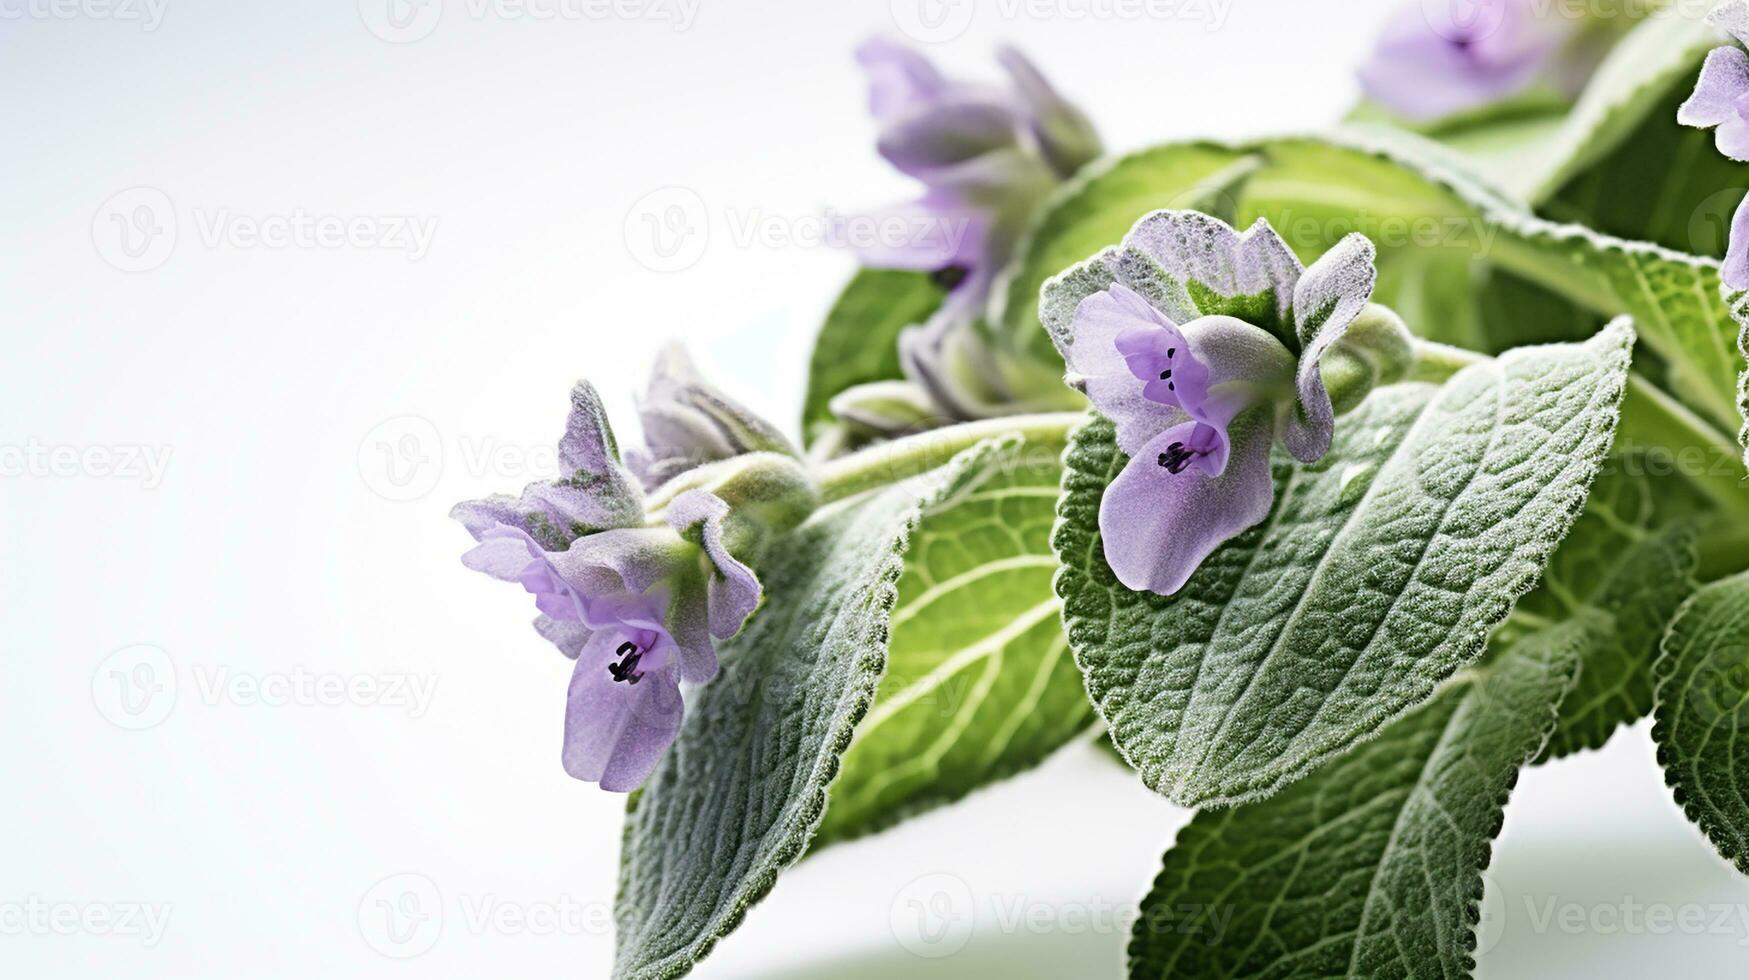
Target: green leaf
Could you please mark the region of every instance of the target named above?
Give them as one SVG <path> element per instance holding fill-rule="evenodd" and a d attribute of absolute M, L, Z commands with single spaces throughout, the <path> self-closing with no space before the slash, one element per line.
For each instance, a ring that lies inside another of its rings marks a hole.
<path fill-rule="evenodd" d="M 875 702 L 844 759 L 815 847 L 876 831 L 924 809 L 952 802 L 978 787 L 1033 766 L 1093 725 L 1093 713 L 1061 628 L 1060 603 L 1051 585 L 1057 563 L 1050 546 L 1061 475 L 1062 439 L 1036 438 L 1007 444 L 960 493 L 931 508 L 913 534 L 892 617 L 888 667 Z"/>
<path fill-rule="evenodd" d="M 1055 546 L 1064 566 L 1058 580 L 1070 642 L 1095 704 L 1120 750 L 1148 785 L 1184 805 L 1230 804 L 1266 796 L 1372 735 L 1482 653 L 1488 636 L 1532 585 L 1579 512 L 1612 439 L 1634 334 L 1619 322 L 1584 344 L 1523 348 L 1459 372 L 1441 388 L 1421 383 L 1382 387 L 1337 424 L 1335 447 L 1315 465 L 1276 467 L 1277 497 L 1271 517 L 1215 552 L 1177 595 L 1168 597 L 1124 589 L 1104 561 L 1097 516 L 1104 488 L 1128 461 L 1115 446 L 1111 423 L 1101 420 L 1082 428 L 1071 441 Z"/>
<path fill-rule="evenodd" d="M 801 426 L 807 441 L 811 443 L 821 425 L 833 422 L 828 403 L 835 395 L 854 385 L 903 377 L 897 349 L 898 336 L 905 327 L 924 322 L 939 307 L 947 291 L 927 273 L 899 270 L 862 269 L 855 275 L 834 304 L 816 340 L 811 360 Z"/>
<path fill-rule="evenodd" d="M 1040 324 L 1036 312 L 1040 290 L 1048 278 L 1121 239 L 1140 216 L 1162 208 L 1191 209 L 1219 215 L 1230 206 L 1229 190 L 1242 180 L 1252 163 L 1248 152 L 1207 143 L 1171 144 L 1092 167 L 1060 190 L 1017 253 L 1020 257 L 996 286 L 997 307 L 993 316 L 1001 342 L 1042 362 L 1060 366 L 1060 358 Z"/>
<path fill-rule="evenodd" d="M 1749 740 L 1743 737 L 1749 726 L 1749 572 L 1704 586 L 1682 609 L 1664 639 L 1663 654 L 1656 667 L 1658 679 L 1653 739 L 1677 803 L 1724 858 L 1749 875 Z"/>
<path fill-rule="evenodd" d="M 1593 137 L 1576 145 L 1551 144 L 1545 151 L 1558 165 L 1537 177 L 1531 198 L 1548 218 L 1583 224 L 1606 234 L 1647 241 L 1701 256 L 1723 257 L 1730 220 L 1746 186 L 1746 168 L 1716 151 L 1713 132 L 1679 125 L 1676 111 L 1692 92 L 1706 53 L 1727 40 L 1704 24 L 1676 17 L 1662 17 L 1642 25 L 1621 44 L 1606 71 L 1619 60 L 1619 73 L 1596 77 L 1566 128 Z"/>
<path fill-rule="evenodd" d="M 824 508 L 773 550 L 787 559 L 764 570 L 766 602 L 743 632 L 722 647 L 722 672 L 715 680 L 691 693 L 683 726 L 671 750 L 630 805 L 622 850 L 616 978 L 676 977 L 687 972 L 772 888 L 780 871 L 799 858 L 819 823 L 842 754 L 875 695 L 886 662 L 889 614 L 896 598 L 907 540 L 924 511 L 963 492 L 998 447 L 984 442 L 936 472 Z"/>
<path fill-rule="evenodd" d="M 1487 265 L 1508 272 L 1602 317 L 1632 314 L 1643 343 L 1668 366 L 1671 393 L 1723 429 L 1743 429 L 1749 396 L 1739 393 L 1744 356 L 1739 327 L 1721 296 L 1718 261 L 1542 220 L 1474 176 L 1465 160 L 1449 149 L 1395 130 L 1371 129 L 1326 137 L 1266 140 L 1225 149 L 1200 143 L 1162 146 L 1119 159 L 1057 198 L 1017 260 L 1002 313 L 1006 332 L 1047 344 L 1037 311 L 1037 289 L 1047 278 L 1117 240 L 1146 211 L 1168 201 L 1211 200 L 1240 225 L 1265 216 L 1304 259 L 1320 254 L 1349 232 L 1364 232 L 1379 245 L 1379 301 L 1392 306 L 1414 289 L 1425 297 L 1405 300 L 1411 329 L 1437 339 L 1470 342 L 1487 277 L 1476 276 L 1477 290 L 1465 298 L 1461 265 Z M 1427 264 L 1440 263 L 1436 285 L 1427 286 Z M 1500 338 L 1507 345 L 1531 338 L 1532 324 L 1523 335 Z M 1202 161 L 1201 168 L 1183 164 L 1185 158 Z"/>
<path fill-rule="evenodd" d="M 1704 11 L 1678 5 L 1640 23 L 1613 47 L 1609 55 L 1592 75 L 1574 108 L 1548 137 L 1502 162 L 1508 164 L 1490 169 L 1502 177 L 1502 186 L 1516 197 L 1541 204 L 1574 177 L 1594 167 L 1621 148 L 1635 143 L 1643 123 L 1660 115 L 1674 128 L 1675 106 L 1692 91 L 1702 59 L 1710 49 L 1725 42 L 1724 37 L 1704 23 Z M 1642 185 L 1634 197 L 1654 197 Z M 1654 186 L 1674 184 L 1682 182 L 1659 180 Z"/>
<path fill-rule="evenodd" d="M 1504 635 L 1585 616 L 1593 627 L 1585 631 L 1579 682 L 1561 707 L 1559 722 L 1545 752 L 1551 758 L 1602 746 L 1618 727 L 1647 716 L 1653 705 L 1652 670 L 1661 638 L 1680 605 L 1696 589 L 1697 533 L 1684 505 L 1667 499 L 1678 486 L 1664 480 L 1655 485 L 1642 473 L 1643 459 L 1612 456 L 1574 527 L 1554 555 L 1538 588 L 1519 601 Z"/>
<path fill-rule="evenodd" d="M 1488 670 L 1462 679 L 1317 775 L 1251 807 L 1199 813 L 1179 835 L 1136 922 L 1129 951 L 1131 977 L 1458 977 L 1470 973 L 1485 869 L 1520 767 L 1536 754 L 1554 723 L 1553 711 L 1578 669 L 1571 634 L 1576 624 L 1530 638 Z"/>

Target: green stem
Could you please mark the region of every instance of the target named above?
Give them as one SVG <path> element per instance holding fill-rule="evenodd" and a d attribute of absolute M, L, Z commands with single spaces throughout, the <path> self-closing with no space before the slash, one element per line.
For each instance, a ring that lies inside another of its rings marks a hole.
<path fill-rule="evenodd" d="M 822 503 L 829 503 L 921 474 L 942 465 L 960 452 L 990 438 L 1017 433 L 1031 440 L 1066 443 L 1067 433 L 1088 417 L 1082 412 L 1055 413 L 1014 416 L 961 424 L 930 431 L 875 445 L 821 466 L 816 474 Z"/>
<path fill-rule="evenodd" d="M 1640 375 L 1629 373 L 1615 444 L 1618 450 L 1653 450 L 1669 456 L 1656 465 L 1668 465 L 1669 472 L 1652 475 L 1681 475 L 1726 514 L 1737 520 L 1749 519 L 1749 490 L 1736 441 Z M 1445 380 L 1463 368 L 1489 360 L 1486 356 L 1446 345 L 1417 340 L 1417 362 L 1411 376 L 1415 380 L 1437 382 Z"/>

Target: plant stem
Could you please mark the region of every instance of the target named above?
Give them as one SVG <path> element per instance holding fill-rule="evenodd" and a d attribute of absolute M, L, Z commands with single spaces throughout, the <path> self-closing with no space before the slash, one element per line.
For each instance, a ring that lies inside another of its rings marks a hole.
<path fill-rule="evenodd" d="M 923 473 L 942 465 L 960 452 L 990 438 L 1017 433 L 1029 439 L 1064 443 L 1069 431 L 1087 418 L 1083 411 L 1005 417 L 961 424 L 924 432 L 870 447 L 820 466 L 817 476 L 822 503 L 829 503 Z"/>

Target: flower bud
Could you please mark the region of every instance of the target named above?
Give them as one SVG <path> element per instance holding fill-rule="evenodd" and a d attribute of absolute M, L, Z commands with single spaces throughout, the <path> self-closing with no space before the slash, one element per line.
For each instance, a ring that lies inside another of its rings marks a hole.
<path fill-rule="evenodd" d="M 1369 304 L 1353 322 L 1343 337 L 1327 351 L 1320 365 L 1323 380 L 1338 416 L 1352 410 L 1376 387 L 1402 380 L 1413 366 L 1414 352 L 1411 335 L 1401 319 L 1391 310 L 1378 304 Z"/>

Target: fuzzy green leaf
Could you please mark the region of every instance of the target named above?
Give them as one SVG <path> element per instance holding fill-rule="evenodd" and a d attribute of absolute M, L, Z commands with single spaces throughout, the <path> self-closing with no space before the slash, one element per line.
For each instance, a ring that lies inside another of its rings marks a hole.
<path fill-rule="evenodd" d="M 1276 467 L 1277 498 L 1270 518 L 1215 552 L 1175 597 L 1133 592 L 1119 584 L 1104 560 L 1097 515 L 1105 487 L 1127 462 L 1104 419 L 1082 428 L 1071 441 L 1056 548 L 1064 566 L 1058 580 L 1070 643 L 1096 706 L 1120 750 L 1149 786 L 1185 805 L 1228 804 L 1267 795 L 1370 737 L 1483 652 L 1488 636 L 1538 576 L 1580 510 L 1613 436 L 1634 334 L 1619 322 L 1584 344 L 1522 348 L 1460 372 L 1442 387 L 1413 383 L 1382 388 L 1338 423 L 1335 447 L 1317 464 Z"/>
<path fill-rule="evenodd" d="M 1749 738 L 1744 737 L 1749 728 L 1749 572 L 1707 585 L 1685 604 L 1668 631 L 1657 667 L 1657 701 L 1653 739 L 1677 803 L 1724 857 L 1749 875 Z"/>
<path fill-rule="evenodd" d="M 1644 475 L 1642 459 L 1613 457 L 1593 489 L 1585 509 L 1545 571 L 1541 584 L 1521 601 L 1495 643 L 1528 629 L 1586 616 L 1592 625 L 1584 634 L 1583 667 L 1574 690 L 1561 706 L 1560 719 L 1545 752 L 1551 758 L 1602 746 L 1616 729 L 1650 714 L 1653 702 L 1652 669 L 1662 635 L 1680 605 L 1696 588 L 1697 541 L 1694 523 L 1684 519 L 1692 512 L 1684 502 L 1668 500 L 1674 487 L 1654 483 Z"/>
<path fill-rule="evenodd" d="M 677 977 L 689 971 L 772 888 L 779 873 L 802 854 L 821 819 L 831 782 L 858 723 L 873 700 L 886 663 L 888 628 L 909 536 L 925 511 L 965 491 L 999 447 L 983 442 L 940 470 L 823 509 L 773 550 L 786 559 L 766 565 L 764 605 L 739 636 L 723 645 L 721 675 L 691 694 L 680 735 L 649 781 L 630 803 L 622 851 L 615 977 L 639 979 Z"/>
<path fill-rule="evenodd" d="M 939 306 L 947 291 L 927 273 L 899 270 L 863 269 L 849 282 L 830 311 L 815 342 L 810 365 L 801 428 L 810 444 L 821 426 L 833 421 L 829 403 L 835 395 L 855 385 L 903 377 L 897 349 L 898 336 L 907 326 L 923 323 Z"/>
<path fill-rule="evenodd" d="M 892 618 L 888 666 L 875 702 L 844 759 L 815 847 L 873 832 L 924 809 L 952 802 L 981 786 L 1035 765 L 1093 724 L 1093 714 L 1061 628 L 1060 604 L 1051 584 L 1057 563 L 1049 544 L 1061 479 L 1062 438 L 1007 442 L 963 491 L 929 510 L 912 536 Z"/>
<path fill-rule="evenodd" d="M 1312 977 L 1445 978 L 1466 976 L 1471 969 L 1483 880 L 1506 801 L 1521 766 L 1535 756 L 1554 723 L 1554 705 L 1561 700 L 1577 668 L 1573 623 L 1528 639 L 1485 671 L 1465 677 L 1325 770 L 1266 801 L 1233 810 L 1201 812 L 1180 834 L 1142 908 L 1130 944 L 1131 977 Z"/>

